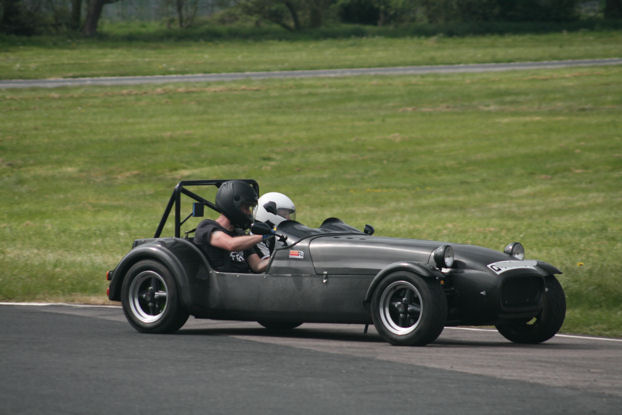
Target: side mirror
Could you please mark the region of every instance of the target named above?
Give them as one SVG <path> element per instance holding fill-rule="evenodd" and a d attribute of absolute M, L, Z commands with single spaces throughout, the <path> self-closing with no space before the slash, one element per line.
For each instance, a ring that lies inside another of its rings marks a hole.
<path fill-rule="evenodd" d="M 263 206 L 266 211 L 272 214 L 277 215 L 277 207 L 276 202 L 272 201 L 265 203 Z"/>
<path fill-rule="evenodd" d="M 260 235 L 266 235 L 272 233 L 272 231 L 271 227 L 267 224 L 263 222 L 253 222 L 251 226 L 251 231 L 253 234 Z"/>
<path fill-rule="evenodd" d="M 198 202 L 194 202 L 193 205 L 192 217 L 203 217 L 204 215 L 204 206 L 202 203 Z"/>
<path fill-rule="evenodd" d="M 364 228 L 364 233 L 371 236 L 372 235 L 375 233 L 375 230 L 372 225 L 366 224 Z"/>

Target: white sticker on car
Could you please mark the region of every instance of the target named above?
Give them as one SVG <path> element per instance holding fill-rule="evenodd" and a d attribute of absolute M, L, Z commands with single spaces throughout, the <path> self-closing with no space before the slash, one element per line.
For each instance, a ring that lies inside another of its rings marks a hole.
<path fill-rule="evenodd" d="M 497 274 L 501 274 L 508 271 L 519 269 L 529 269 L 536 270 L 537 261 L 533 260 L 509 260 L 507 261 L 501 261 L 493 263 L 487 265 L 487 267 Z"/>
<path fill-rule="evenodd" d="M 298 250 L 290 250 L 289 253 L 289 258 L 292 259 L 304 259 L 304 251 Z"/>

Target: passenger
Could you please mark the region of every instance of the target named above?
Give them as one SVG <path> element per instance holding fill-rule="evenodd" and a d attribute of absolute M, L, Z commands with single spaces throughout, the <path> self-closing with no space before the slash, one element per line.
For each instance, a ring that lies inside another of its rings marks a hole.
<path fill-rule="evenodd" d="M 254 211 L 254 219 L 268 224 L 270 227 L 275 228 L 282 222 L 286 220 L 295 220 L 296 210 L 294 203 L 289 197 L 284 194 L 276 192 L 270 192 L 261 196 L 258 201 L 256 209 Z M 276 242 L 276 238 L 271 238 L 262 242 L 257 245 L 258 249 L 262 252 L 262 258 L 268 258 L 275 249 Z M 275 214 L 266 210 L 265 205 L 270 202 L 274 202 Z"/>
<path fill-rule="evenodd" d="M 214 268 L 219 271 L 243 273 L 265 271 L 269 262 L 269 258 L 261 259 L 261 253 L 256 246 L 259 242 L 270 239 L 273 235 L 245 235 L 242 231 L 249 228 L 253 220 L 251 210 L 257 203 L 257 194 L 251 185 L 243 181 L 229 181 L 224 183 L 219 187 L 216 197 L 215 203 L 221 214 L 216 220 L 206 219 L 199 224 L 195 234 L 194 241 L 203 251 Z"/>

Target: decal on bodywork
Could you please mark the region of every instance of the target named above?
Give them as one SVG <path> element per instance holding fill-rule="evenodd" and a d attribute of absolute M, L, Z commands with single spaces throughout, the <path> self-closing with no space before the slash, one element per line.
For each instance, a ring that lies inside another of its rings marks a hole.
<path fill-rule="evenodd" d="M 508 260 L 506 261 L 501 261 L 493 263 L 487 265 L 488 268 L 497 274 L 501 274 L 508 271 L 519 269 L 529 269 L 536 270 L 537 261 L 533 260 Z"/>
<path fill-rule="evenodd" d="M 298 250 L 289 250 L 289 258 L 292 259 L 304 259 L 304 251 Z"/>

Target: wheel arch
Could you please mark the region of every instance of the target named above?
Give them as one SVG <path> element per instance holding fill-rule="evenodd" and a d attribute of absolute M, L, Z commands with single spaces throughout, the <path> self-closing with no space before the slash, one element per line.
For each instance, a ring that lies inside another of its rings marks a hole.
<path fill-rule="evenodd" d="M 553 276 L 557 274 L 561 274 L 563 273 L 559 269 L 552 265 L 542 261 L 537 261 L 537 266 L 544 271 L 547 275 L 547 277 L 549 276 Z"/>
<path fill-rule="evenodd" d="M 188 272 L 175 253 L 156 241 L 133 248 L 114 269 L 112 279 L 110 284 L 109 299 L 115 301 L 121 301 L 121 290 L 127 271 L 136 263 L 143 260 L 153 260 L 161 263 L 167 268 L 173 277 L 178 287 L 182 306 L 187 309 L 191 309 L 192 299 Z"/>
<path fill-rule="evenodd" d="M 377 273 L 372 280 L 367 290 L 364 300 L 364 304 L 370 304 L 372 296 L 379 283 L 387 276 L 395 272 L 400 271 L 409 272 L 426 279 L 434 279 L 438 278 L 437 271 L 428 266 L 413 262 L 397 262 L 388 265 Z"/>

